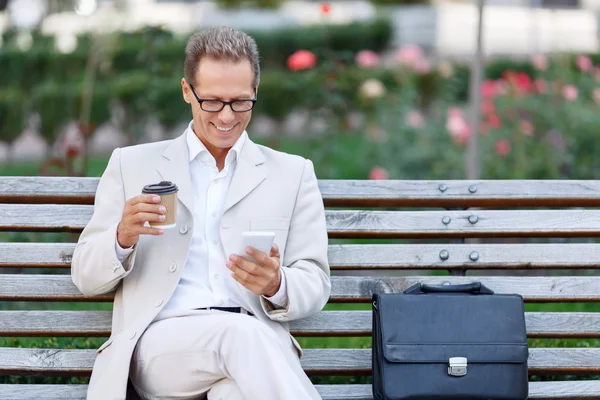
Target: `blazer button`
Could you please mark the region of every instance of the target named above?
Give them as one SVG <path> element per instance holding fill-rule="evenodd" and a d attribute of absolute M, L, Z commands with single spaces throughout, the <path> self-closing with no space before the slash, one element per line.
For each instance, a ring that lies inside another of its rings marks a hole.
<path fill-rule="evenodd" d="M 185 234 L 188 232 L 188 228 L 187 225 L 182 225 L 179 230 L 181 234 Z"/>
<path fill-rule="evenodd" d="M 177 265 L 176 263 L 172 263 L 169 267 L 169 272 L 175 272 L 177 269 Z"/>
<path fill-rule="evenodd" d="M 131 339 L 133 340 L 136 336 L 137 333 L 136 332 L 132 332 L 130 336 L 129 335 L 130 339 Z"/>
<path fill-rule="evenodd" d="M 158 300 L 155 304 L 154 306 L 156 307 L 160 307 L 163 303 L 163 300 Z"/>

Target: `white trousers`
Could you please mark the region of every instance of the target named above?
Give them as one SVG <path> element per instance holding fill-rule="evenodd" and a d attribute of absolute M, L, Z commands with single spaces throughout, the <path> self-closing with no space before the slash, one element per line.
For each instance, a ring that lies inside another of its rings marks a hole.
<path fill-rule="evenodd" d="M 136 390 L 144 400 L 186 400 L 191 399 L 226 400 L 293 400 L 322 399 L 302 369 L 296 352 L 291 342 L 283 343 L 271 329 L 253 316 L 214 310 L 205 310 L 157 321 L 150 325 L 139 341 L 132 359 L 130 376 Z"/>

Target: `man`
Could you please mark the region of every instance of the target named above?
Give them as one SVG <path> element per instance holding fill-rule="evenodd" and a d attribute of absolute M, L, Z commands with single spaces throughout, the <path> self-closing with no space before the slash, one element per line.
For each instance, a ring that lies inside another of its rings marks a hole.
<path fill-rule="evenodd" d="M 115 149 L 98 186 L 93 217 L 81 235 L 72 260 L 72 279 L 84 295 L 102 294 L 116 289 L 111 338 L 99 348 L 88 391 L 88 400 L 125 400 L 129 380 L 141 399 L 316 399 L 320 397 L 300 366 L 301 349 L 289 333 L 288 321 L 310 316 L 324 308 L 330 293 L 326 227 L 323 204 L 311 162 L 300 157 L 281 153 L 253 143 L 245 133 L 257 95 L 260 74 L 256 43 L 247 34 L 228 28 L 214 28 L 192 36 L 187 45 L 184 76 L 181 82 L 184 101 L 191 105 L 193 120 L 184 134 L 173 140 Z M 168 229 L 151 228 L 146 222 L 162 221 L 165 213 L 156 195 L 141 195 L 143 186 L 165 180 L 175 183 L 179 189 L 176 227 Z M 242 231 L 275 231 L 275 242 L 269 254 L 251 250 L 252 263 L 232 253 L 242 245 Z"/>

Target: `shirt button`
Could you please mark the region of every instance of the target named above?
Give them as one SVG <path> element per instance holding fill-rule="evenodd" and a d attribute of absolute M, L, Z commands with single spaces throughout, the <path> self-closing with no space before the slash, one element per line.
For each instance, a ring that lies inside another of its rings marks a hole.
<path fill-rule="evenodd" d="M 214 274 L 214 279 L 219 279 L 219 274 Z"/>
<path fill-rule="evenodd" d="M 180 233 L 182 234 L 186 234 L 188 232 L 188 228 L 187 225 L 184 225 L 180 227 Z"/>
<path fill-rule="evenodd" d="M 162 305 L 163 301 L 164 300 L 159 300 L 153 305 L 156 307 L 160 307 Z"/>
<path fill-rule="evenodd" d="M 216 217 L 216 212 L 213 212 L 212 215 L 212 217 Z"/>
<path fill-rule="evenodd" d="M 172 263 L 169 267 L 169 272 L 175 272 L 177 268 L 177 264 L 176 263 Z"/>

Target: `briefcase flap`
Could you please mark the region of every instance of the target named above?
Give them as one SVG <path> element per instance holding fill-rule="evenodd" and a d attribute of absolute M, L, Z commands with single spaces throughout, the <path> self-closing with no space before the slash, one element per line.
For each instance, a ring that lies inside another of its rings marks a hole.
<path fill-rule="evenodd" d="M 528 357 L 528 349 L 526 345 L 518 344 L 436 344 L 384 344 L 384 356 L 387 361 L 393 363 L 440 363 L 447 364 L 450 358 L 459 357 L 463 357 L 467 359 L 469 364 L 476 363 L 523 363 L 527 361 Z"/>
<path fill-rule="evenodd" d="M 377 308 L 373 311 L 379 315 L 381 341 L 382 345 L 458 345 L 473 346 L 475 353 L 478 346 L 488 346 L 527 345 L 527 340 L 522 297 L 515 295 L 476 295 L 430 294 L 424 295 L 378 294 L 376 298 Z"/>

